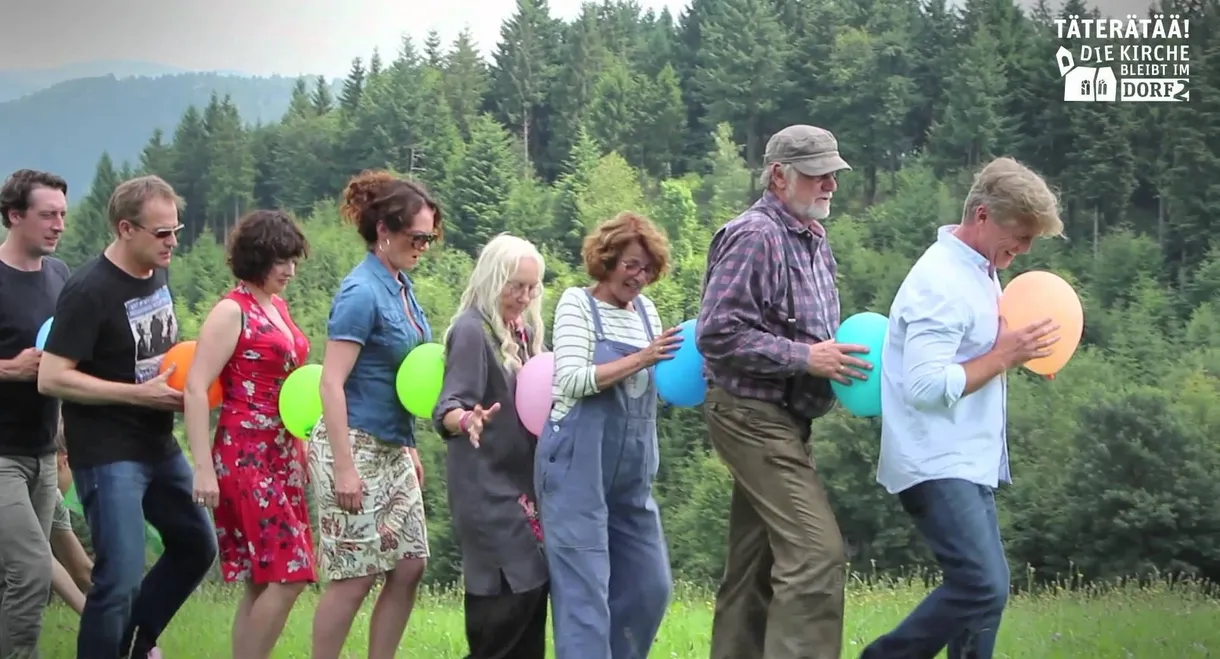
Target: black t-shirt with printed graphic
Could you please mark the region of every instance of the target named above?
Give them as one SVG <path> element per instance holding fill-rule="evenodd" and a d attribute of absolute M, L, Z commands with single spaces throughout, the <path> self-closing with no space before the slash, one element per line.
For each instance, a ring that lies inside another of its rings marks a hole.
<path fill-rule="evenodd" d="M 44 351 L 76 361 L 78 371 L 104 380 L 126 383 L 142 383 L 157 376 L 163 355 L 178 341 L 178 327 L 165 270 L 158 269 L 147 279 L 134 278 L 101 254 L 80 267 L 71 275 L 59 296 L 53 326 Z M 140 406 L 119 404 L 93 405 L 63 401 L 62 408 L 66 443 L 74 467 L 90 467 L 120 461 L 158 462 L 180 451 L 173 435 L 174 413 Z"/>
<path fill-rule="evenodd" d="M 58 295 L 70 275 L 68 266 L 58 259 L 45 257 L 38 271 L 17 270 L 0 261 L 0 359 L 11 360 L 25 350 L 34 347 L 38 333 L 45 321 L 53 315 Z M 23 457 L 44 456 L 55 452 L 54 438 L 58 424 L 58 400 L 40 395 L 35 379 L 24 381 L 0 381 L 0 455 Z"/>

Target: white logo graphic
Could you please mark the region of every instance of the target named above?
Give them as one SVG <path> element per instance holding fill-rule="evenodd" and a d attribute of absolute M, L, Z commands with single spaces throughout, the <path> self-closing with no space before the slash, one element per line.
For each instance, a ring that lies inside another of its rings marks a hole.
<path fill-rule="evenodd" d="M 649 384 L 649 373 L 645 370 L 641 370 L 626 379 L 624 383 L 627 396 L 632 400 L 640 398 L 647 392 Z"/>
<path fill-rule="evenodd" d="M 1112 67 L 1076 67 L 1070 51 L 1061 46 L 1056 54 L 1060 74 L 1064 79 L 1064 101 L 1070 102 L 1093 101 L 1116 101 L 1118 86 Z"/>
<path fill-rule="evenodd" d="M 1082 45 L 1078 46 L 1079 67 L 1071 49 L 1061 45 L 1055 54 L 1059 72 L 1064 81 L 1064 102 L 1189 102 L 1189 43 L 1155 43 L 1159 41 L 1182 42 L 1189 38 L 1190 21 L 1175 14 L 1157 15 L 1150 19 L 1140 19 L 1134 15 L 1128 15 L 1126 20 L 1081 18 L 1075 15 L 1055 20 L 1059 39 L 1100 41 L 1106 40 L 1139 42 L 1098 45 Z"/>

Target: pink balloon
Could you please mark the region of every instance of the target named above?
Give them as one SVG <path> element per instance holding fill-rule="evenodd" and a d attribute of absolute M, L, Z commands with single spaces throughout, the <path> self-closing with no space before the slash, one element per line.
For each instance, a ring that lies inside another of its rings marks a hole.
<path fill-rule="evenodd" d="M 526 429 L 536 436 L 540 435 L 550 413 L 553 401 L 552 388 L 554 369 L 554 353 L 543 352 L 528 360 L 519 372 L 516 379 L 515 404 L 519 419 Z"/>

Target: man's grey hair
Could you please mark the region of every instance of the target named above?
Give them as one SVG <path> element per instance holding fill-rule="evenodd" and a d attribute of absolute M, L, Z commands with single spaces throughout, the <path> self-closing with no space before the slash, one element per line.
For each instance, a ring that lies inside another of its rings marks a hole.
<path fill-rule="evenodd" d="M 770 191 L 776 169 L 775 164 L 779 165 L 778 169 L 785 180 L 790 181 L 796 180 L 798 173 L 794 165 L 787 163 L 768 163 L 763 169 L 760 175 L 758 182 L 761 189 Z"/>

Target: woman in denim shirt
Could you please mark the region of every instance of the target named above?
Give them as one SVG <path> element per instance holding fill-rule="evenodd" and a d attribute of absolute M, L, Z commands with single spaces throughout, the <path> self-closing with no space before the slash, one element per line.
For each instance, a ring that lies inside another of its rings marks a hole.
<path fill-rule="evenodd" d="M 414 419 L 397 398 L 395 383 L 398 368 L 410 350 L 433 337 L 407 274 L 442 233 L 441 209 L 422 186 L 379 171 L 362 173 L 347 185 L 341 212 L 368 244 L 369 254 L 345 277 L 332 303 L 321 381 L 323 417 L 311 436 L 309 464 L 319 515 L 318 552 L 320 568 L 329 581 L 315 612 L 312 659 L 337 659 L 357 611 L 380 574 L 386 578 L 371 617 L 368 656 L 373 659 L 394 657 L 409 617 L 429 553 L 421 488 L 423 475 L 414 439 Z"/>

